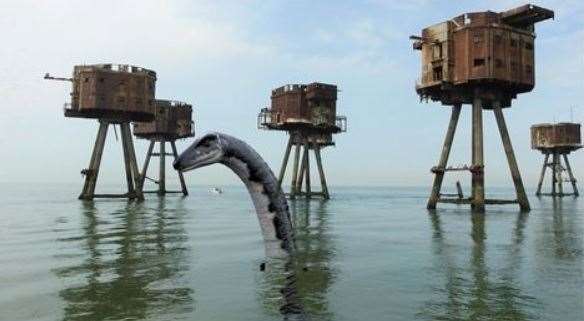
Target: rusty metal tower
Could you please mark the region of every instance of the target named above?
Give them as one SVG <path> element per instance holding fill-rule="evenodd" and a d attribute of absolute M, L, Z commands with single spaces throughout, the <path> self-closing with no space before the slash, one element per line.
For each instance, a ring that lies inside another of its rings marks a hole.
<path fill-rule="evenodd" d="M 143 194 L 140 187 L 140 174 L 138 169 L 130 127 L 130 121 L 149 121 L 153 119 L 156 75 L 155 71 L 128 65 L 99 64 L 97 65 L 79 65 L 74 67 L 72 78 L 59 78 L 45 74 L 45 79 L 72 82 L 71 104 L 65 104 L 64 117 L 97 119 L 99 123 L 99 128 L 88 169 L 82 169 L 81 173 L 85 176 L 85 183 L 79 199 L 90 200 L 94 198 L 118 198 L 143 199 Z M 120 125 L 121 136 L 128 190 L 126 194 L 95 194 L 95 190 L 107 133 L 110 126 Z"/>
<path fill-rule="evenodd" d="M 156 100 L 154 110 L 154 120 L 150 122 L 134 122 L 134 134 L 137 138 L 148 139 L 150 143 L 145 160 L 140 178 L 140 189 L 143 190 L 145 179 L 149 179 L 158 185 L 157 191 L 142 191 L 145 193 L 156 193 L 161 196 L 170 193 L 181 193 L 186 196 L 188 192 L 182 172 L 177 171 L 181 187 L 181 191 L 170 191 L 166 190 L 166 156 L 172 156 L 175 160 L 178 156 L 175 141 L 179 139 L 183 139 L 194 136 L 194 128 L 192 118 L 192 105 L 183 102 L 167 100 Z M 147 172 L 152 155 L 159 157 L 159 176 L 157 180 L 148 177 Z M 166 143 L 170 143 L 172 149 L 172 153 L 166 153 Z M 160 144 L 158 153 L 152 152 L 156 143 Z"/>
<path fill-rule="evenodd" d="M 538 150 L 545 155 L 542 169 L 536 192 L 536 196 L 546 195 L 556 197 L 560 197 L 572 195 L 579 196 L 576 180 L 573 174 L 572 169 L 568 160 L 568 156 L 571 152 L 582 148 L 580 128 L 581 125 L 577 123 L 558 123 L 556 124 L 539 124 L 531 126 L 531 141 L 532 149 Z M 551 180 L 552 186 L 551 193 L 541 193 L 541 191 L 546 171 L 549 166 L 552 172 Z M 568 176 L 567 182 L 571 183 L 573 189 L 573 193 L 564 193 L 563 186 L 564 179 L 563 172 L 567 172 Z M 551 155 L 552 161 L 548 162 Z M 561 163 L 563 158 L 564 164 Z"/>
<path fill-rule="evenodd" d="M 291 151 L 294 146 L 294 157 L 291 182 L 291 190 L 288 196 L 293 199 L 299 196 L 303 196 L 307 198 L 320 197 L 326 199 L 330 198 L 322 163 L 321 152 L 322 148 L 335 145 L 331 135 L 346 131 L 346 116 L 336 116 L 337 86 L 317 82 L 308 84 L 295 84 L 283 86 L 272 90 L 271 99 L 271 107 L 262 109 L 258 116 L 258 129 L 277 130 L 288 132 L 289 138 L 281 168 L 278 178 L 278 182 L 281 186 L 284 179 Z M 312 190 L 310 178 L 310 153 L 311 149 L 314 153 L 321 184 L 321 192 L 316 192 Z"/>
<path fill-rule="evenodd" d="M 473 209 L 480 212 L 484 211 L 486 204 L 501 204 L 518 203 L 521 209 L 527 212 L 530 208 L 503 115 L 503 108 L 510 107 L 512 101 L 518 94 L 531 91 L 535 83 L 534 52 L 534 24 L 554 17 L 553 11 L 531 5 L 527 5 L 497 13 L 492 11 L 467 13 L 441 23 L 423 29 L 421 36 L 413 36 L 414 48 L 422 53 L 422 75 L 415 88 L 421 99 L 439 101 L 444 105 L 452 106 L 452 113 L 439 163 L 432 170 L 435 176 L 431 194 L 427 205 L 428 209 L 435 209 L 437 203 L 471 204 Z M 498 125 L 516 191 L 516 199 L 510 200 L 486 199 L 484 190 L 483 123 L 483 113 L 485 109 L 493 111 Z M 472 104 L 472 165 L 459 168 L 447 167 L 448 160 L 461 109 L 463 104 Z M 472 194 L 470 198 L 448 198 L 441 194 L 442 183 L 445 172 L 467 170 L 472 174 Z"/>

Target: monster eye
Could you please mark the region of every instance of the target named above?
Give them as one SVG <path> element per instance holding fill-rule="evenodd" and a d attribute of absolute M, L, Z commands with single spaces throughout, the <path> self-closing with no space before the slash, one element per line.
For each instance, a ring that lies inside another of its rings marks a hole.
<path fill-rule="evenodd" d="M 204 138 L 199 142 L 199 146 L 206 147 L 206 148 L 210 147 L 212 142 L 216 141 L 216 137 L 212 136 L 208 136 Z"/>

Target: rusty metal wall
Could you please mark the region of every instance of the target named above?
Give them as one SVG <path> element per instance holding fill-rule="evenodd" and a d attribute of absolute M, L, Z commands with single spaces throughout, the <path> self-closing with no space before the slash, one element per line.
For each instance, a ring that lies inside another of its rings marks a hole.
<path fill-rule="evenodd" d="M 431 86 L 444 81 L 459 85 L 470 83 L 474 80 L 489 80 L 494 82 L 499 81 L 518 88 L 509 88 L 509 90 L 520 92 L 527 90 L 534 85 L 533 60 L 533 45 L 534 35 L 528 32 L 507 26 L 492 23 L 487 17 L 492 17 L 492 13 L 472 13 L 471 23 L 458 27 L 452 22 L 445 22 L 423 30 L 422 36 L 425 40 L 422 46 L 422 63 L 423 67 L 420 87 Z"/>
<path fill-rule="evenodd" d="M 323 127 L 335 126 L 336 112 L 337 87 L 334 85 L 319 83 L 312 83 L 307 85 L 306 90 L 306 98 L 308 102 L 308 106 L 310 111 L 310 118 L 313 125 Z"/>
<path fill-rule="evenodd" d="M 137 113 L 152 114 L 154 107 L 156 73 L 150 70 L 126 65 L 83 65 L 74 67 L 73 85 L 70 109 L 81 115 L 86 114 L 97 115 L 101 112 L 107 114 L 113 112 L 120 117 Z"/>
<path fill-rule="evenodd" d="M 580 129 L 581 125 L 576 123 L 559 123 L 557 124 L 538 124 L 531 127 L 531 139 L 532 149 L 544 150 L 558 148 L 579 148 L 581 145 L 581 136 Z"/>
<path fill-rule="evenodd" d="M 156 100 L 154 109 L 155 113 L 154 121 L 148 122 L 134 122 L 134 135 L 143 138 L 155 138 L 176 139 L 189 137 L 193 136 L 192 106 L 186 103 L 167 100 Z"/>
<path fill-rule="evenodd" d="M 460 103 L 468 103 L 469 97 L 475 88 L 494 89 L 502 93 L 504 97 L 513 98 L 519 93 L 531 91 L 535 83 L 534 52 L 534 40 L 533 23 L 553 17 L 553 11 L 533 6 L 527 6 L 500 13 L 487 11 L 463 14 L 448 21 L 431 26 L 422 30 L 421 36 L 413 48 L 421 50 L 422 68 L 421 76 L 415 88 L 422 97 L 452 103 L 453 95 L 459 95 Z M 445 92 L 450 92 L 446 99 Z M 513 24 L 505 23 L 512 20 Z"/>
<path fill-rule="evenodd" d="M 305 85 L 300 85 L 296 84 L 294 85 L 288 85 L 277 88 L 272 91 L 271 100 L 271 110 L 276 115 L 276 119 L 271 120 L 277 123 L 310 123 L 310 111 L 305 96 Z"/>
<path fill-rule="evenodd" d="M 272 117 L 271 121 L 275 124 L 308 124 L 313 125 L 318 124 L 334 126 L 336 114 L 337 87 L 334 85 L 319 83 L 312 83 L 307 85 L 301 84 L 288 85 L 277 88 L 272 91 L 271 100 L 271 107 Z"/>

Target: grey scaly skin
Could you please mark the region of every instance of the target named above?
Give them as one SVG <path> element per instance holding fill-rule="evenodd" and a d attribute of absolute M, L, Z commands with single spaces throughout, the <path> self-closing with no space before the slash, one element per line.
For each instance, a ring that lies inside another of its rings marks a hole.
<path fill-rule="evenodd" d="M 246 143 L 234 137 L 220 133 L 210 133 L 201 137 L 182 153 L 174 163 L 175 170 L 187 171 L 218 163 L 225 165 L 238 175 L 247 188 L 254 204 L 266 246 L 266 253 L 270 257 L 283 255 L 282 250 L 289 253 L 293 250 L 294 244 L 292 223 L 290 219 L 287 202 L 284 194 L 278 184 L 274 174 L 258 153 Z"/>
<path fill-rule="evenodd" d="M 247 188 L 254 204 L 266 246 L 266 253 L 268 257 L 278 257 L 289 254 L 293 254 L 294 248 L 293 228 L 289 213 L 288 203 L 283 192 L 270 168 L 255 150 L 243 141 L 228 135 L 216 132 L 207 134 L 199 138 L 188 148 L 182 153 L 174 163 L 174 168 L 180 171 L 187 171 L 218 163 L 225 165 L 238 175 Z M 304 320 L 308 319 L 298 298 L 296 286 L 296 277 L 291 259 L 287 261 L 285 269 L 291 273 L 287 276 L 282 293 L 284 301 L 280 309 L 286 320 Z"/>

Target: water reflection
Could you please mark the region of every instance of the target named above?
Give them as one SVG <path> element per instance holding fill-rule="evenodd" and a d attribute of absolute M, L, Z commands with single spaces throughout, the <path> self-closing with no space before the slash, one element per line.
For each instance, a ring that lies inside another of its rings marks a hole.
<path fill-rule="evenodd" d="M 580 220 L 578 209 L 574 206 L 578 203 L 572 202 L 566 202 L 553 198 L 550 210 L 552 215 L 551 222 L 548 222 L 542 226 L 543 232 L 537 234 L 541 236 L 538 240 L 538 252 L 543 259 L 560 260 L 564 262 L 582 262 L 583 247 L 584 241 L 582 238 L 583 232 L 583 227 Z M 582 267 L 579 271 L 582 272 Z"/>
<path fill-rule="evenodd" d="M 486 244 L 487 236 L 485 224 L 485 214 L 470 214 L 471 226 L 470 237 L 472 241 L 469 253 L 457 243 L 449 243 L 442 227 L 440 216 L 435 212 L 431 212 L 430 216 L 433 230 L 433 251 L 437 260 L 433 269 L 440 275 L 444 275 L 445 285 L 434 290 L 432 297 L 424 306 L 419 316 L 425 319 L 434 320 L 532 320 L 538 318 L 527 312 L 542 304 L 534 298 L 524 294 L 520 284 L 517 280 L 521 263 L 521 254 L 527 215 L 523 213 L 518 214 L 511 238 L 513 238 L 503 258 L 493 258 L 502 262 L 500 270 L 490 269 L 485 255 L 488 251 Z"/>
<path fill-rule="evenodd" d="M 93 202 L 84 202 L 82 210 L 84 217 L 81 235 L 58 239 L 64 245 L 62 257 L 71 256 L 71 252 L 77 253 L 74 257 L 82 258 L 73 262 L 64 262 L 62 267 L 55 270 L 56 275 L 68 286 L 58 293 L 65 303 L 63 320 L 105 320 L 142 319 L 153 316 L 164 315 L 178 315 L 191 311 L 193 306 L 192 290 L 180 281 L 181 275 L 189 269 L 186 258 L 190 250 L 186 245 L 187 237 L 183 225 L 184 211 L 181 207 L 181 203 L 177 201 L 175 208 L 167 208 L 165 199 L 159 198 L 156 208 L 148 208 L 145 203 L 102 203 L 97 205 Z"/>
<path fill-rule="evenodd" d="M 268 262 L 262 283 L 259 287 L 259 296 L 266 310 L 272 313 L 278 311 L 283 314 L 285 320 L 289 315 L 289 303 L 282 299 L 282 293 L 297 292 L 301 307 L 305 313 L 319 320 L 333 320 L 333 314 L 328 308 L 327 293 L 333 282 L 337 272 L 331 264 L 335 254 L 334 244 L 329 225 L 329 214 L 327 210 L 327 202 L 298 201 L 290 203 L 290 211 L 295 228 L 296 244 L 296 252 L 289 262 L 277 261 L 273 260 Z"/>

